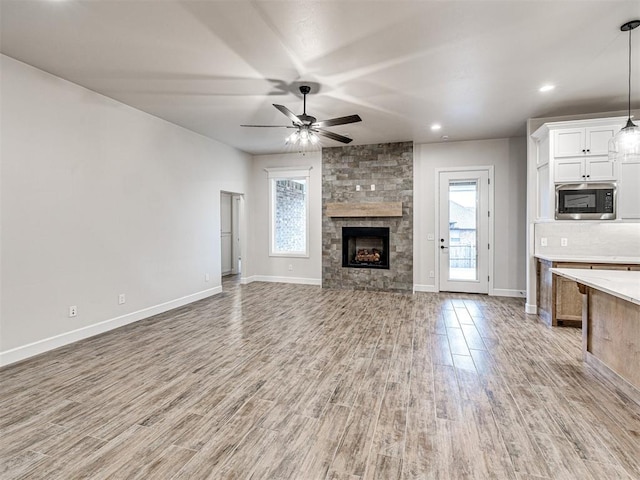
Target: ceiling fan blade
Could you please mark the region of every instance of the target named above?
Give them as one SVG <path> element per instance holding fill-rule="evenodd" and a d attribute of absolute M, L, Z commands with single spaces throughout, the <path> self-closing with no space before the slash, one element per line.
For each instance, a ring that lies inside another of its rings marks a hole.
<path fill-rule="evenodd" d="M 251 127 L 270 128 L 298 128 L 294 126 L 273 125 L 250 125 L 244 124 L 239 126 L 244 127 Z"/>
<path fill-rule="evenodd" d="M 314 127 L 327 127 L 346 124 L 358 122 L 362 121 L 359 115 L 350 115 L 348 116 L 340 117 L 323 121 L 317 122 L 311 125 Z"/>
<path fill-rule="evenodd" d="M 282 105 L 274 104 L 272 105 L 290 119 L 291 119 L 294 124 L 298 125 L 302 124 L 302 121 L 292 112 L 286 107 Z"/>
<path fill-rule="evenodd" d="M 317 133 L 318 134 L 337 141 L 347 144 L 353 141 L 353 139 L 328 131 L 319 129 L 313 129 L 312 131 Z"/>

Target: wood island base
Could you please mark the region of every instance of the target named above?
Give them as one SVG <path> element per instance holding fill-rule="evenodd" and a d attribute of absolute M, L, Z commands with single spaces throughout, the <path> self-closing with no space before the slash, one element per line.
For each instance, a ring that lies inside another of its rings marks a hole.
<path fill-rule="evenodd" d="M 636 304 L 601 291 L 583 284 L 578 283 L 579 292 L 583 294 L 582 324 L 584 360 L 612 383 L 622 392 L 640 404 L 640 306 Z"/>

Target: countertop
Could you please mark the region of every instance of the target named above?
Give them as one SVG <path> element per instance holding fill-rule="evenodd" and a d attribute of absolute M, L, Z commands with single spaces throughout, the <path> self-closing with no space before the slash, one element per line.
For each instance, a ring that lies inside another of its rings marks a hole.
<path fill-rule="evenodd" d="M 640 271 L 609 270 L 552 268 L 551 272 L 609 294 L 630 302 L 640 305 Z"/>
<path fill-rule="evenodd" d="M 581 256 L 563 255 L 541 254 L 535 254 L 535 257 L 544 260 L 554 262 L 565 262 L 586 263 L 633 264 L 640 264 L 640 257 L 610 256 Z"/>

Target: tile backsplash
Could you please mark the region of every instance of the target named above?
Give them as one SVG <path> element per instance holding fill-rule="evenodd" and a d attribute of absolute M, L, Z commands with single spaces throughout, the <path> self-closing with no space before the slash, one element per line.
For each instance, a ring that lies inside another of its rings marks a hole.
<path fill-rule="evenodd" d="M 640 223 L 596 222 L 565 222 L 535 223 L 535 253 L 546 255 L 591 256 L 640 257 Z M 562 246 L 562 239 L 566 239 L 566 246 Z M 542 244 L 546 238 L 546 246 Z"/>

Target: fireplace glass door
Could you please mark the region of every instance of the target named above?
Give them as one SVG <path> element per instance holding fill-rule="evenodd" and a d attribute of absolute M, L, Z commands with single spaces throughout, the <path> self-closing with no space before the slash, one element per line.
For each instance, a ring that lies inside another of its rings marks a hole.
<path fill-rule="evenodd" d="M 374 268 L 389 269 L 389 227 L 342 227 L 342 266 L 348 268 Z"/>

